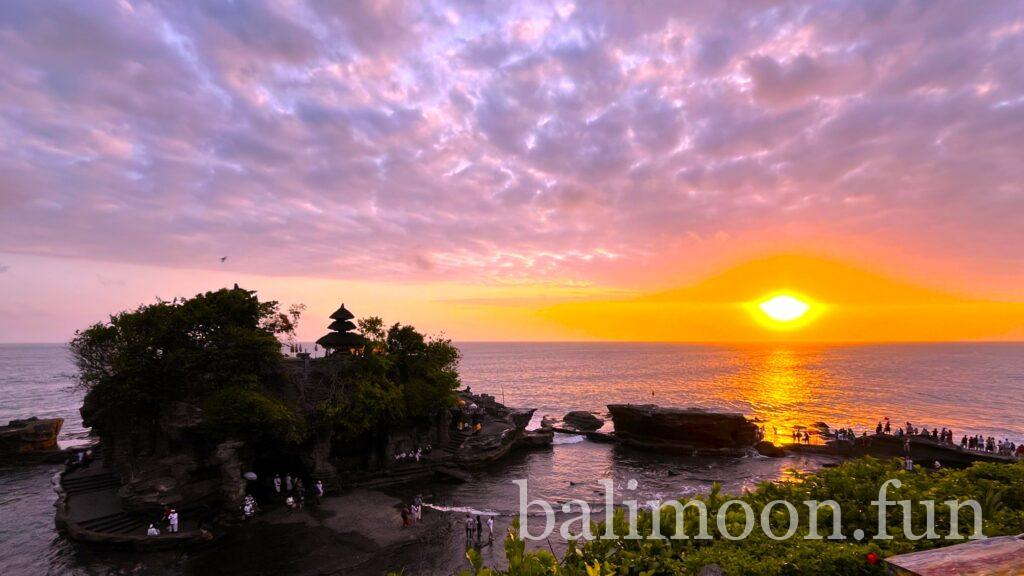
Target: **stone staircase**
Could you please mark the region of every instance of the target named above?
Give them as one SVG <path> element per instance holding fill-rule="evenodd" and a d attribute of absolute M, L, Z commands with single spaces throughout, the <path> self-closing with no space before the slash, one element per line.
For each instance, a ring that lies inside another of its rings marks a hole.
<path fill-rule="evenodd" d="M 62 485 L 65 491 L 69 495 L 75 495 L 121 487 L 121 483 L 117 475 L 112 472 L 105 472 L 70 478 L 62 480 Z"/>
<path fill-rule="evenodd" d="M 138 533 L 143 531 L 146 526 L 146 522 L 142 519 L 136 516 L 129 515 L 122 511 L 79 522 L 79 526 L 90 531 L 108 534 L 117 534 Z"/>
<path fill-rule="evenodd" d="M 449 455 L 454 455 L 461 447 L 464 442 L 471 434 L 470 432 L 456 430 L 451 432 L 448 444 L 443 448 L 443 452 Z"/>

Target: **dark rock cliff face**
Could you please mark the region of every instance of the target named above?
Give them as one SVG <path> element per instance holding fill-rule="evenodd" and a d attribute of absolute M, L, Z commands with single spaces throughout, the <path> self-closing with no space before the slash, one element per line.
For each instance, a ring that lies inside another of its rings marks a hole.
<path fill-rule="evenodd" d="M 236 440 L 216 441 L 204 434 L 202 427 L 204 420 L 202 410 L 189 403 L 171 403 L 151 421 L 136 425 L 105 421 L 102 426 L 96 425 L 101 408 L 87 403 L 82 409 L 83 421 L 99 434 L 104 448 L 104 465 L 117 473 L 123 482 L 119 493 L 125 511 L 157 511 L 164 507 L 205 506 L 213 516 L 219 511 L 234 512 L 244 495 L 246 483 L 241 474 L 247 469 L 244 444 Z"/>
<path fill-rule="evenodd" d="M 663 408 L 653 405 L 632 405 L 614 404 L 608 406 L 615 426 L 615 436 L 624 443 L 638 448 L 675 453 L 697 453 L 715 454 L 744 453 L 759 441 L 757 426 L 738 413 L 719 413 L 696 409 Z"/>
<path fill-rule="evenodd" d="M 181 508 L 205 507 L 210 519 L 237 520 L 239 505 L 248 490 L 260 490 L 275 473 L 323 480 L 328 491 L 366 482 L 378 482 L 417 473 L 429 474 L 438 467 L 470 467 L 494 461 L 518 446 L 549 446 L 551 434 L 528 436 L 525 431 L 534 411 L 509 409 L 490 396 L 459 393 L 459 406 L 439 411 L 435 416 L 404 426 L 376 426 L 354 438 L 340 437 L 330 430 L 312 428 L 315 408 L 327 392 L 325 380 L 315 364 L 288 360 L 282 368 L 285 383 L 277 396 L 311 425 L 312 433 L 303 443 L 285 448 L 252 445 L 237 439 L 222 439 L 211 436 L 202 408 L 185 402 L 170 403 L 148 421 L 135 424 L 104 418 L 103 407 L 87 401 L 81 410 L 85 423 L 99 435 L 104 448 L 103 465 L 117 473 L 123 484 L 119 492 L 126 512 L 156 512 L 166 506 Z M 242 474 L 254 471 L 260 480 L 254 485 L 247 482 Z M 423 451 L 422 459 L 409 458 L 418 448 Z M 465 424 L 462 432 L 457 429 L 460 420 Z"/>

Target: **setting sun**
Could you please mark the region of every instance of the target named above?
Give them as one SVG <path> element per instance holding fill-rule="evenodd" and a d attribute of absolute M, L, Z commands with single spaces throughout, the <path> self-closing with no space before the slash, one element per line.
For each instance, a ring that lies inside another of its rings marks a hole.
<path fill-rule="evenodd" d="M 761 311 L 774 321 L 781 322 L 791 322 L 797 320 L 805 315 L 810 308 L 809 304 L 791 295 L 779 295 L 762 302 L 758 306 Z"/>
<path fill-rule="evenodd" d="M 823 306 L 807 298 L 788 291 L 780 291 L 769 294 L 747 306 L 757 322 L 768 329 L 788 331 L 803 327 L 812 322 L 822 311 Z"/>

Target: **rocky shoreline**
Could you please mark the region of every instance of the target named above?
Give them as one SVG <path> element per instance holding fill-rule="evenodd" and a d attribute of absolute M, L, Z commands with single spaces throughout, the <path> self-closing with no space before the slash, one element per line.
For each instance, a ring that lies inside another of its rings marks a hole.
<path fill-rule="evenodd" d="M 53 484 L 58 496 L 55 524 L 73 540 L 151 548 L 201 543 L 231 532 L 239 520 L 237 511 L 243 495 L 262 488 L 264 495 L 269 491 L 269 475 L 260 483 L 246 479 L 246 473 L 255 467 L 246 446 L 239 442 L 224 442 L 208 447 L 187 440 L 199 431 L 204 415 L 188 406 L 172 406 L 171 416 L 161 420 L 165 438 L 157 442 L 179 448 L 166 451 L 155 449 L 152 457 L 128 457 L 126 447 L 138 441 L 121 431 L 103 436 L 94 448 L 100 455 L 88 470 L 76 469 L 58 475 Z M 309 482 L 321 479 L 328 494 L 357 489 L 375 488 L 424 479 L 465 482 L 468 471 L 499 461 L 514 450 L 550 447 L 554 433 L 548 429 L 526 431 L 534 411 L 508 408 L 487 395 L 476 395 L 467 391 L 457 393 L 458 408 L 439 415 L 425 430 L 394 429 L 380 443 L 385 453 L 406 454 L 392 459 L 364 450 L 363 466 L 332 459 L 332 438 L 315 438 L 301 458 Z M 193 530 L 147 538 L 144 527 L 166 507 L 189 510 Z M 414 458 L 412 446 L 422 445 L 426 441 L 440 442 Z"/>

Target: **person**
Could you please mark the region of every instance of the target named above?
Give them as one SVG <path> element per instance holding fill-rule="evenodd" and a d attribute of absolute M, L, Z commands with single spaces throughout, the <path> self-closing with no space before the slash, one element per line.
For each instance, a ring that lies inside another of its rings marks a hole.
<path fill-rule="evenodd" d="M 493 516 L 488 516 L 487 522 L 487 526 L 489 534 L 489 542 L 493 542 L 494 538 L 494 521 Z"/>
<path fill-rule="evenodd" d="M 169 525 L 169 533 L 177 533 L 179 525 L 179 516 L 176 510 L 172 509 L 168 517 Z"/>
<path fill-rule="evenodd" d="M 88 468 L 94 458 L 93 453 L 91 449 L 86 449 L 83 456 L 82 467 L 84 468 Z"/>
<path fill-rule="evenodd" d="M 803 434 L 803 437 L 805 444 L 810 445 L 810 438 L 809 433 L 805 431 Z"/>
<path fill-rule="evenodd" d="M 274 488 L 275 492 L 279 497 L 281 493 L 282 480 L 279 474 L 275 474 L 273 481 Z"/>
<path fill-rule="evenodd" d="M 293 485 L 293 481 L 292 477 L 290 473 L 286 473 L 285 479 L 285 483 L 286 491 L 290 493 L 292 492 L 294 487 Z"/>
<path fill-rule="evenodd" d="M 409 516 L 409 511 L 407 507 L 403 506 L 401 510 L 401 514 L 402 522 L 403 527 L 406 527 L 410 525 Z"/>
<path fill-rule="evenodd" d="M 286 505 L 290 511 L 291 511 L 295 510 L 296 504 L 294 496 L 290 495 L 288 495 L 285 501 Z"/>
<path fill-rule="evenodd" d="M 879 421 L 876 426 L 876 435 L 881 435 L 883 430 L 883 426 L 881 421 Z"/>
<path fill-rule="evenodd" d="M 483 527 L 482 526 L 482 520 L 479 514 L 476 517 L 476 531 L 478 543 L 481 540 Z"/>
<path fill-rule="evenodd" d="M 322 480 L 318 479 L 315 482 L 314 487 L 316 498 L 315 500 L 317 505 L 319 505 L 324 494 L 324 489 L 323 485 Z"/>
<path fill-rule="evenodd" d="M 421 495 L 417 494 L 414 499 L 415 519 L 419 522 L 422 518 L 422 512 L 423 500 Z"/>
<path fill-rule="evenodd" d="M 159 536 L 161 531 L 157 528 L 156 528 L 154 524 L 149 524 L 149 526 L 147 530 L 147 536 Z"/>
<path fill-rule="evenodd" d="M 907 471 L 912 471 L 913 469 L 913 461 L 910 456 L 905 456 L 904 459 L 904 469 Z"/>
<path fill-rule="evenodd" d="M 243 517 L 246 522 L 252 519 L 255 513 L 255 507 L 254 502 L 250 499 L 252 498 L 247 496 L 245 501 L 243 504 Z"/>
<path fill-rule="evenodd" d="M 472 539 L 472 534 L 473 528 L 472 519 L 471 517 L 467 512 L 465 520 L 465 531 L 466 535 L 467 545 L 468 546 Z"/>
<path fill-rule="evenodd" d="M 941 470 L 942 466 L 940 462 L 941 461 L 935 460 L 933 464 L 933 469 L 937 471 L 940 470 Z"/>
<path fill-rule="evenodd" d="M 960 445 L 962 449 L 966 449 L 968 446 L 968 439 L 966 435 L 964 435 L 961 440 Z"/>

